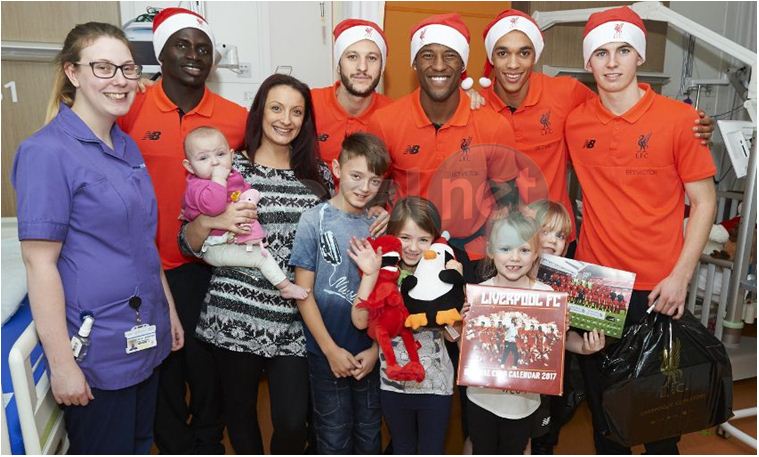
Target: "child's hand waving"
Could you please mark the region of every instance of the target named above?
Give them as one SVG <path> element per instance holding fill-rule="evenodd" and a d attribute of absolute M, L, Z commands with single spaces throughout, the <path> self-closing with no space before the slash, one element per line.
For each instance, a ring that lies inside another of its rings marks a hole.
<path fill-rule="evenodd" d="M 360 239 L 353 237 L 350 242 L 348 254 L 365 276 L 373 275 L 378 272 L 382 265 L 382 249 L 381 247 L 375 252 L 367 239 Z"/>

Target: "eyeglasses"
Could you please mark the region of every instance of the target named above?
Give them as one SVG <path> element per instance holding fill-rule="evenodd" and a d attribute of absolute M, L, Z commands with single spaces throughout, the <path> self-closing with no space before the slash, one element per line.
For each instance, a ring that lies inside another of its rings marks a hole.
<path fill-rule="evenodd" d="M 75 63 L 75 65 L 82 66 L 89 65 L 95 77 L 103 79 L 112 79 L 116 74 L 116 72 L 119 68 L 126 79 L 135 80 L 139 79 L 142 73 L 142 65 L 131 63 L 121 65 L 117 65 L 107 62 L 89 62 L 88 64 L 82 63 Z"/>

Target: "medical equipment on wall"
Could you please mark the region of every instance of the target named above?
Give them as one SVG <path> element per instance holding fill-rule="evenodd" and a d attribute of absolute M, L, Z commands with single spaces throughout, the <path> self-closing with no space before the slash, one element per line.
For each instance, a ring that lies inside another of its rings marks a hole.
<path fill-rule="evenodd" d="M 155 55 L 153 47 L 153 19 L 162 9 L 148 6 L 144 13 L 125 23 L 123 29 L 134 50 L 136 63 L 143 65 L 143 74 L 150 75 L 160 72 L 160 65 Z M 239 75 L 243 75 L 247 72 L 247 76 L 250 77 L 250 68 L 240 64 L 236 45 L 225 43 L 215 43 L 216 51 L 214 57 L 215 67 L 227 69 Z M 201 15 L 204 9 L 198 4 L 199 12 L 196 7 L 191 9 Z M 203 2 L 191 2 L 201 4 Z"/>

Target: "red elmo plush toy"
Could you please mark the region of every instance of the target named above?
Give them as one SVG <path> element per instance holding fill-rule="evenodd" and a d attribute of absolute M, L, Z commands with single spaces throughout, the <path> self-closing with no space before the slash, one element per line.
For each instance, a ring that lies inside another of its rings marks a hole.
<path fill-rule="evenodd" d="M 371 294 L 366 301 L 361 302 L 358 306 L 369 311 L 368 335 L 378 343 L 385 357 L 387 364 L 387 374 L 388 378 L 399 381 L 412 381 L 421 382 L 425 376 L 424 369 L 419 360 L 416 343 L 410 330 L 404 327 L 404 323 L 409 313 L 405 306 L 397 284 L 400 273 L 398 265 L 402 248 L 400 240 L 393 236 L 385 235 L 369 241 L 375 251 L 382 247 L 382 266 L 379 273 L 377 282 Z M 398 364 L 392 346 L 391 339 L 398 335 L 401 336 L 409 356 L 409 362 L 401 368 Z"/>

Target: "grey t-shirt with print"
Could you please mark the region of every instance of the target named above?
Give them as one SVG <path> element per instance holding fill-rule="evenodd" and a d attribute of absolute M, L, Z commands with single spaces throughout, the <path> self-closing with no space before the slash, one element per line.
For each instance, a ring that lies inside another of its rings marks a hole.
<path fill-rule="evenodd" d="M 356 296 L 360 280 L 359 268 L 347 254 L 351 237 L 366 238 L 369 234 L 369 228 L 373 220 L 364 211 L 360 214 L 349 214 L 334 207 L 328 201 L 304 212 L 300 218 L 290 258 L 290 265 L 315 272 L 314 286 L 312 292 L 327 330 L 336 344 L 355 355 L 371 346 L 372 342 L 365 331 L 356 329 L 351 320 L 351 308 Z M 313 336 L 304 324 L 306 339 L 306 348 L 309 353 L 324 356 Z"/>

